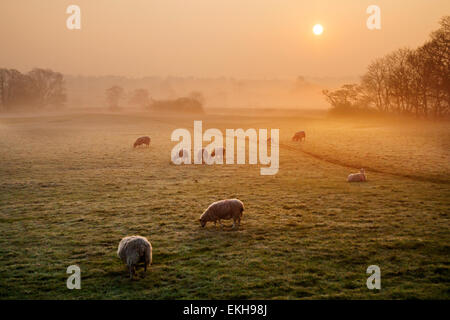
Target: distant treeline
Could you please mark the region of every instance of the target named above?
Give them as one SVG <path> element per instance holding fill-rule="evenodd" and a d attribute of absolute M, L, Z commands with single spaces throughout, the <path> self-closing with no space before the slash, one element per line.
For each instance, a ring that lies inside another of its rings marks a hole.
<path fill-rule="evenodd" d="M 53 108 L 58 108 L 64 105 L 66 101 L 66 96 L 64 82 L 64 78 L 62 74 L 48 69 L 42 69 L 36 68 L 29 72 L 24 74 L 14 69 L 10 69 L 0 68 L 0 111 L 38 110 L 50 107 Z"/>
<path fill-rule="evenodd" d="M 425 44 L 414 50 L 403 48 L 376 60 L 369 65 L 359 84 L 348 84 L 335 91 L 324 90 L 323 92 L 332 107 L 331 112 L 335 114 L 364 114 L 377 112 L 403 114 L 426 118 L 449 118 L 450 112 L 450 16 L 444 16 L 440 22 L 440 28 L 432 33 L 429 40 Z"/>
<path fill-rule="evenodd" d="M 201 92 L 196 91 L 192 92 L 186 97 L 181 97 L 176 99 L 160 100 L 155 100 L 150 98 L 148 90 L 142 88 L 136 89 L 127 95 L 125 91 L 122 87 L 116 85 L 106 89 L 106 100 L 109 110 L 116 111 L 121 109 L 121 100 L 126 99 L 128 100 L 128 105 L 138 107 L 152 111 L 159 112 L 203 113 L 204 98 Z"/>
<path fill-rule="evenodd" d="M 164 100 L 154 101 L 149 105 L 149 109 L 153 111 L 162 112 L 172 112 L 195 113 L 204 113 L 203 108 L 201 102 L 193 98 L 189 97 L 181 97 L 181 98 L 170 100 Z"/>

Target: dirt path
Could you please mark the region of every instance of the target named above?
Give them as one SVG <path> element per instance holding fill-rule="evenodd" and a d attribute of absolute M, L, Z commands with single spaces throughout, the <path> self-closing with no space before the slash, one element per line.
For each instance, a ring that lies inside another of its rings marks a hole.
<path fill-rule="evenodd" d="M 353 166 L 347 163 L 329 157 L 323 156 L 298 148 L 282 143 L 280 143 L 279 146 L 284 149 L 292 151 L 304 153 L 305 154 L 316 159 L 344 167 L 355 169 L 360 169 L 361 166 Z M 424 182 L 428 182 L 444 184 L 450 184 L 449 180 L 435 178 L 435 177 L 426 178 L 426 177 L 414 175 L 402 174 L 384 171 L 368 166 L 364 166 L 364 169 L 377 173 L 385 174 L 403 178 L 406 178 L 418 181 Z"/>

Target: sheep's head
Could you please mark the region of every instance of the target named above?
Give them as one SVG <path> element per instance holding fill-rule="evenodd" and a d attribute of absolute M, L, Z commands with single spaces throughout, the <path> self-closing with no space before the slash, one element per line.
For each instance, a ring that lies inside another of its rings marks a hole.
<path fill-rule="evenodd" d="M 201 226 L 201 227 L 205 227 L 207 221 L 205 220 L 207 219 L 201 218 L 199 219 Z"/>
<path fill-rule="evenodd" d="M 361 167 L 360 172 L 361 174 L 365 174 L 365 170 L 362 168 Z"/>

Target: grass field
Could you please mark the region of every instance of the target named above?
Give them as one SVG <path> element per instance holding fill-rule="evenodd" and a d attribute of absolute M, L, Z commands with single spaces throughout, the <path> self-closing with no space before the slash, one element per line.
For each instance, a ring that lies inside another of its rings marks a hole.
<path fill-rule="evenodd" d="M 343 299 L 450 299 L 450 126 L 446 123 L 403 123 L 379 120 L 333 120 L 316 116 L 251 114 L 238 116 L 231 113 L 198 117 L 158 117 L 142 114 L 90 114 L 2 117 L 0 123 L 0 299 Z M 280 128 L 280 171 L 274 176 L 260 176 L 259 165 L 192 165 L 176 166 L 170 163 L 170 151 L 176 143 L 170 141 L 170 133 L 177 128 L 192 128 L 194 119 L 203 120 L 203 128 Z M 126 268 L 116 256 L 117 246 L 122 236 L 138 234 L 148 237 L 153 246 L 153 264 L 144 278 L 142 269 L 138 270 L 139 280 L 130 282 Z M 212 201 L 236 196 L 245 203 L 246 208 L 240 229 L 200 228 L 198 217 Z M 80 265 L 82 274 L 82 290 L 68 290 L 66 268 L 74 264 Z M 381 290 L 368 291 L 366 268 L 373 263 L 381 268 Z M 352 184 L 346 182 L 347 175 L 360 167 L 366 168 L 369 182 Z M 151 148 L 132 150 L 132 144 L 141 135 L 152 136 Z M 307 130 L 306 143 L 290 142 L 292 133 L 299 130 Z"/>

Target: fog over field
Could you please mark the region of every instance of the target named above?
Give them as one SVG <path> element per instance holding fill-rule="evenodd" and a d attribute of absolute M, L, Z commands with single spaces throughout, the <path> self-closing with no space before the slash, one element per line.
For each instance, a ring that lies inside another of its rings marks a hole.
<path fill-rule="evenodd" d="M 65 76 L 68 95 L 67 107 L 72 108 L 80 108 L 105 107 L 105 101 L 104 90 L 114 85 L 121 85 L 125 90 L 132 91 L 137 88 L 146 88 L 153 99 L 165 99 L 185 96 L 194 91 L 198 91 L 202 93 L 205 99 L 205 108 L 239 108 L 302 109 L 325 109 L 330 108 L 322 93 L 322 89 L 338 87 L 344 83 L 351 82 L 355 78 L 334 78 L 306 79 L 300 76 L 296 78 L 288 79 L 241 79 L 221 77 L 217 78 L 171 77 L 155 77 L 131 78 L 115 76 L 94 77 L 72 76 Z"/>

